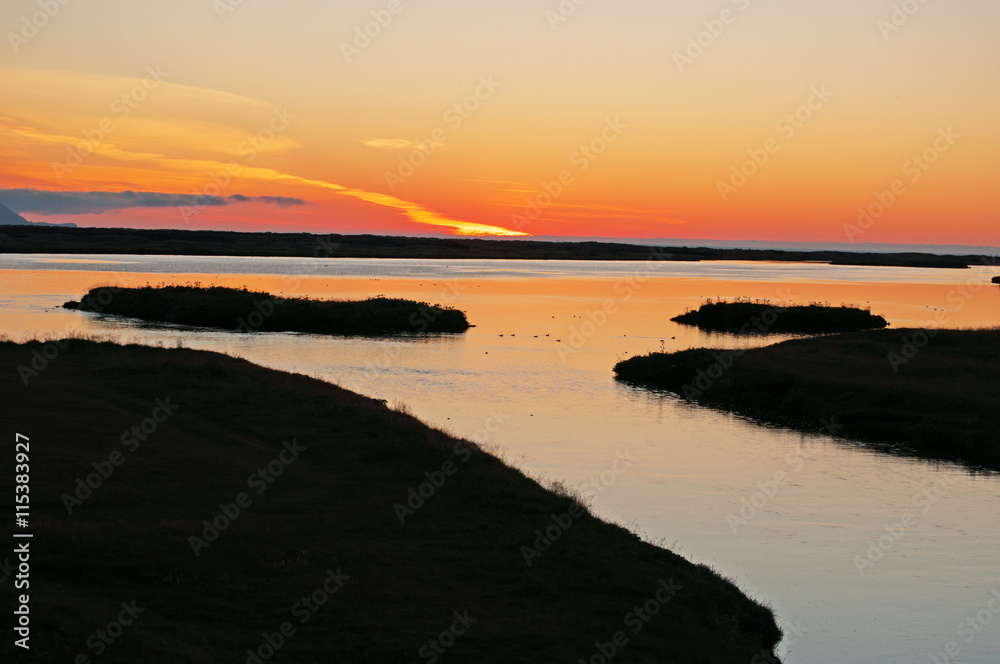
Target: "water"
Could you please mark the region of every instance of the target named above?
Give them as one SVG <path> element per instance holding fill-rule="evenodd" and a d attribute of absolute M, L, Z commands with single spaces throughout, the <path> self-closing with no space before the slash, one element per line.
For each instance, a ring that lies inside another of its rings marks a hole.
<path fill-rule="evenodd" d="M 790 664 L 926 662 L 953 641 L 961 654 L 937 662 L 1000 663 L 1000 616 L 990 609 L 991 591 L 1000 591 L 1000 476 L 973 475 L 955 466 L 886 456 L 833 438 L 767 427 L 685 403 L 672 396 L 616 384 L 610 371 L 616 360 L 652 350 L 699 346 L 743 347 L 767 342 L 701 333 L 668 320 L 707 297 L 749 296 L 796 302 L 817 301 L 869 305 L 897 326 L 1000 326 L 1000 288 L 983 284 L 1000 270 L 955 271 L 756 263 L 613 263 L 486 261 L 330 260 L 260 258 L 0 255 L 0 333 L 14 338 L 84 332 L 130 341 L 224 351 L 267 366 L 313 375 L 392 403 L 401 401 L 426 422 L 490 444 L 525 471 L 541 480 L 600 487 L 594 510 L 736 580 L 748 593 L 774 607 L 788 634 L 784 661 Z M 355 339 L 284 333 L 247 335 L 151 326 L 57 308 L 98 283 L 137 285 L 164 282 L 249 286 L 292 295 L 359 297 L 381 294 L 450 304 L 466 311 L 476 327 L 463 335 L 425 338 Z M 637 461 L 620 476 L 611 472 L 618 452 L 627 452 Z M 882 536 L 883 548 L 867 551 Z"/>

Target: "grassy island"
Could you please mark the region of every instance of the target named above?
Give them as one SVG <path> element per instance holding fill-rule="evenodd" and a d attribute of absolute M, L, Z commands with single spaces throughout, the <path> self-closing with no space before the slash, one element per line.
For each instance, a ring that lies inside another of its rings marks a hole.
<path fill-rule="evenodd" d="M 706 405 L 805 430 L 833 432 L 843 436 L 885 444 L 897 452 L 1000 470 L 1000 361 L 1000 330 L 883 330 L 793 340 L 749 351 L 698 349 L 633 357 L 614 367 L 618 380 L 663 389 Z"/>
<path fill-rule="evenodd" d="M 461 333 L 471 327 L 463 311 L 403 299 L 373 298 L 361 301 L 334 301 L 277 297 L 265 292 L 220 287 L 178 286 L 146 287 L 139 288 L 94 287 L 80 302 L 66 302 L 64 308 L 137 318 L 145 321 L 224 329 L 244 332 L 261 331 L 290 331 L 323 334 L 348 335 L 377 335 L 407 333 Z"/>
<path fill-rule="evenodd" d="M 172 664 L 179 662 L 361 662 L 395 664 L 428 660 L 435 647 L 447 644 L 444 661 L 484 663 L 586 661 L 619 633 L 615 663 L 769 661 L 780 634 L 771 613 L 714 573 L 590 515 L 571 494 L 549 490 L 472 444 L 428 427 L 400 410 L 305 376 L 270 370 L 225 355 L 185 349 L 162 349 L 79 341 L 0 343 L 0 397 L 13 455 L 15 430 L 24 437 L 30 460 L 31 605 L 31 651 L 23 653 L 5 638 L 3 662 L 16 650 L 36 661 Z M 97 633 L 122 616 L 122 603 L 142 611 L 96 658 Z M 2 486 L 13 487 L 14 462 L 0 464 Z M 14 606 L 13 583 L 0 586 L 7 607 Z M 526 556 L 525 548 L 538 546 L 541 555 Z"/>
<path fill-rule="evenodd" d="M 845 306 L 835 307 L 819 304 L 785 307 L 765 301 L 738 300 L 730 301 L 707 302 L 698 309 L 673 318 L 674 322 L 695 326 L 707 331 L 743 334 L 780 334 L 793 333 L 812 334 L 854 331 L 885 328 L 888 324 L 883 317 L 872 314 L 869 310 Z"/>

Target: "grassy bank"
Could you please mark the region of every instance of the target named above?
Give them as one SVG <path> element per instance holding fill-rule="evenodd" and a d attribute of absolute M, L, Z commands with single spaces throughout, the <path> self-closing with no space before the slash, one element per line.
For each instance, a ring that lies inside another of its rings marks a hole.
<path fill-rule="evenodd" d="M 132 317 L 152 322 L 170 323 L 248 332 L 255 331 L 291 331 L 324 334 L 355 335 L 377 335 L 403 333 L 457 333 L 466 331 L 470 326 L 464 313 L 458 310 L 402 299 L 374 298 L 362 301 L 329 301 L 300 298 L 280 298 L 268 293 L 233 288 L 180 286 L 148 287 L 140 288 L 94 288 L 79 302 L 64 303 L 66 308 Z"/>
<path fill-rule="evenodd" d="M 614 369 L 619 380 L 668 390 L 703 404 L 806 430 L 829 431 L 828 423 L 835 422 L 839 435 L 895 445 L 896 450 L 928 458 L 950 460 L 1000 470 L 1000 330 L 964 331 L 879 330 L 858 333 L 794 340 L 734 355 L 730 352 L 699 349 L 637 357 L 619 363 Z"/>
<path fill-rule="evenodd" d="M 16 431 L 30 437 L 31 499 L 31 657 L 38 662 L 73 662 L 79 653 L 105 663 L 244 662 L 289 620 L 295 630 L 270 661 L 301 664 L 332 661 L 386 663 L 426 661 L 429 641 L 454 642 L 440 661 L 501 663 L 587 660 L 619 630 L 628 636 L 614 662 L 747 663 L 779 638 L 772 615 L 710 571 L 581 512 L 574 499 L 551 492 L 491 456 L 378 402 L 304 376 L 273 371 L 215 353 L 74 341 L 52 345 L 0 343 L 0 400 L 11 451 Z M 87 641 L 121 614 L 121 602 L 133 602 L 145 612 L 98 657 Z M 350 576 L 323 605 L 303 613 L 302 598 L 322 588 L 329 570 Z M 529 568 L 523 549 L 572 513 L 577 513 Z M 682 586 L 648 621 L 636 620 L 635 607 L 649 606 L 661 584 Z M 205 522 L 217 522 L 243 492 L 252 501 L 212 539 Z M 476 621 L 459 636 L 441 638 L 456 622 L 455 611 Z M 0 487 L 13 496 L 13 460 L 0 465 Z M 78 477 L 98 484 L 89 497 L 74 503 Z M 293 439 L 303 448 L 289 465 L 274 467 Z M 34 362 L 38 371 L 25 385 L 15 368 Z M 409 514 L 396 506 L 413 500 L 411 488 L 425 497 Z M 12 583 L 0 584 L 4 607 L 13 607 Z M 0 650 L 9 661 L 13 638 L 6 638 Z"/>
<path fill-rule="evenodd" d="M 612 242 L 576 241 L 553 242 L 526 239 L 440 238 L 362 235 L 316 235 L 304 233 L 245 233 L 222 231 L 155 230 L 117 228 L 67 228 L 24 226 L 0 226 L 0 237 L 5 253 L 123 254 L 223 256 L 270 256 L 336 258 L 481 259 L 649 261 L 699 261 L 703 260 L 776 261 L 960 269 L 975 265 L 995 265 L 995 259 L 982 255 L 954 256 L 912 252 L 894 253 L 863 253 L 827 250 L 809 251 L 767 249 L 726 249 L 687 246 L 657 247 Z"/>
<path fill-rule="evenodd" d="M 810 334 L 855 331 L 884 328 L 889 324 L 883 317 L 875 315 L 868 310 L 845 306 L 835 307 L 818 304 L 803 306 L 784 307 L 765 301 L 736 300 L 704 303 L 699 309 L 673 318 L 673 321 L 693 326 L 709 331 L 745 334 L 776 334 L 799 333 Z"/>

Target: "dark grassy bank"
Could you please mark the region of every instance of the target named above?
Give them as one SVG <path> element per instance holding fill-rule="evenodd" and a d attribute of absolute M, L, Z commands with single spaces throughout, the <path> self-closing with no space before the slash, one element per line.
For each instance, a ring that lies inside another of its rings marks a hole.
<path fill-rule="evenodd" d="M 693 326 L 709 331 L 751 334 L 803 333 L 807 334 L 856 331 L 885 328 L 888 324 L 885 318 L 873 314 L 868 310 L 844 306 L 837 307 L 815 304 L 804 306 L 783 307 L 764 301 L 740 301 L 707 302 L 698 309 L 673 318 L 673 321 Z"/>
<path fill-rule="evenodd" d="M 334 301 L 280 298 L 264 292 L 218 287 L 183 286 L 147 287 L 139 288 L 94 288 L 79 302 L 68 302 L 62 305 L 66 308 L 139 318 L 146 321 L 168 323 L 242 331 L 291 331 L 324 334 L 355 335 L 375 335 L 405 333 L 457 333 L 466 331 L 470 326 L 464 311 L 401 299 L 375 298 L 362 301 Z"/>
<path fill-rule="evenodd" d="M 657 353 L 623 361 L 614 368 L 619 380 L 665 389 L 710 406 L 805 430 L 829 431 L 828 423 L 834 422 L 840 435 L 878 443 L 892 443 L 895 450 L 927 458 L 949 460 L 1000 471 L 1000 330 L 966 331 L 942 330 L 932 334 L 918 330 L 883 330 L 796 340 L 748 351 L 737 357 L 725 351 L 696 349 L 667 354 Z"/>
<path fill-rule="evenodd" d="M 293 233 L 245 233 L 218 231 L 152 230 L 112 228 L 65 228 L 22 226 L 0 226 L 0 250 L 7 253 L 131 254 L 249 256 L 265 256 L 442 259 L 467 259 L 687 261 L 716 260 L 814 262 L 848 265 L 866 265 L 965 269 L 973 265 L 995 264 L 994 259 L 978 255 L 950 256 L 911 252 L 901 253 L 858 253 L 838 251 L 807 251 L 703 248 L 697 247 L 652 247 L 612 242 L 554 242 L 531 240 L 464 239 Z"/>
<path fill-rule="evenodd" d="M 419 649 L 449 629 L 457 611 L 477 620 L 441 661 L 509 663 L 589 660 L 596 645 L 625 630 L 629 643 L 615 655 L 614 662 L 748 663 L 763 650 L 769 652 L 779 636 L 772 615 L 714 573 L 583 513 L 528 567 L 521 550 L 577 502 L 546 490 L 493 457 L 378 402 L 307 377 L 269 370 L 215 353 L 71 341 L 54 356 L 41 344 L 0 343 L 2 422 L 13 455 L 15 431 L 30 437 L 31 525 L 31 661 L 73 662 L 79 653 L 106 663 L 247 662 L 247 653 L 291 620 L 296 631 L 270 661 L 300 664 L 331 661 L 389 663 L 427 661 Z M 196 558 L 190 541 L 244 491 L 253 501 Z M 99 658 L 86 642 L 120 615 L 122 601 L 146 610 Z M 684 586 L 636 635 L 623 624 L 628 614 L 655 597 L 660 580 Z M 292 607 L 323 585 L 329 569 L 351 578 L 302 625 Z M 64 497 L 106 460 L 125 459 L 69 516 Z M 393 506 L 444 469 L 453 471 L 402 526 Z M 259 476 L 293 439 L 306 450 L 265 484 Z M 30 365 L 35 353 L 51 359 L 25 386 L 15 368 Z M 0 466 L 3 492 L 13 496 L 13 456 Z M 12 583 L 0 584 L 6 626 L 14 603 Z M 157 416 L 157 400 L 177 410 L 151 429 L 142 423 Z M 11 661 L 13 639 L 5 626 L 2 661 Z"/>

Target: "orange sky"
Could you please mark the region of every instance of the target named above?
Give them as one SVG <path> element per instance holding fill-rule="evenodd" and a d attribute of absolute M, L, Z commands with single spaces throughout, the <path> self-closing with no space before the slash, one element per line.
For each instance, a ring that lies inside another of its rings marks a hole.
<path fill-rule="evenodd" d="M 650 1 L 588 2 L 567 17 L 557 14 L 559 4 L 518 0 L 323 3 L 308 0 L 280 3 L 180 0 L 174 3 L 71 2 L 43 21 L 36 2 L 9 1 L 2 10 L 8 43 L 1 48 L 0 199 L 29 219 L 82 225 L 425 234 L 478 234 L 1000 245 L 998 211 L 1000 47 L 993 32 L 1000 6 L 984 0 L 925 4 L 911 16 L 893 13 L 893 2 L 728 0 L 680 8 Z M 105 194 L 97 214 L 89 192 L 216 196 L 212 206 L 170 204 L 139 208 Z M 72 198 L 21 191 L 26 189 L 80 194 Z"/>

